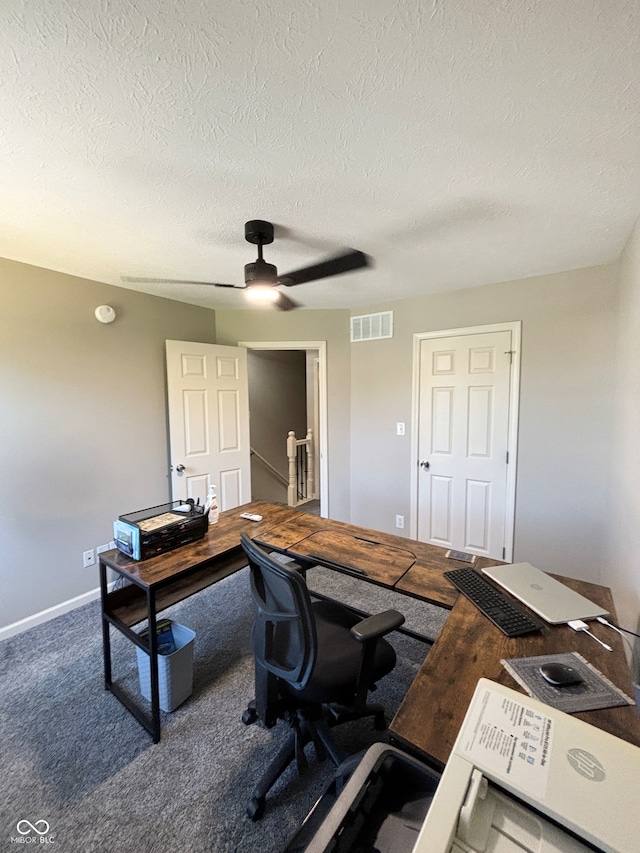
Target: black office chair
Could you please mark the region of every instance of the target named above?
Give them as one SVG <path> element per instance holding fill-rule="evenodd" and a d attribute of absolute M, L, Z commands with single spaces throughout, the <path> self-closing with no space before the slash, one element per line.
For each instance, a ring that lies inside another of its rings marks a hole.
<path fill-rule="evenodd" d="M 243 715 L 243 722 L 248 725 L 259 720 L 271 729 L 282 718 L 292 729 L 285 745 L 275 757 L 253 792 L 247 811 L 254 822 L 262 817 L 267 793 L 295 757 L 299 773 L 308 767 L 303 746 L 312 741 L 319 759 L 323 760 L 328 754 L 337 767 L 346 757 L 329 734 L 329 727 L 348 721 L 372 715 L 377 729 L 387 728 L 382 705 L 367 703 L 368 690 L 395 666 L 396 656 L 393 647 L 381 637 L 403 624 L 404 616 L 393 609 L 363 619 L 344 606 L 328 601 L 312 601 L 304 575 L 293 563 L 287 565 L 275 559 L 243 533 L 240 540 L 249 560 L 255 617 L 253 632 L 255 667 L 255 697 Z"/>

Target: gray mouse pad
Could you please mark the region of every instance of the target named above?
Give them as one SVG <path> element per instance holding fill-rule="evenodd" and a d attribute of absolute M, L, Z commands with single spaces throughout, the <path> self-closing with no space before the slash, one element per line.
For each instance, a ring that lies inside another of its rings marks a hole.
<path fill-rule="evenodd" d="M 605 708 L 628 704 L 633 706 L 636 702 L 626 695 L 576 651 L 556 654 L 501 660 L 503 666 L 530 696 L 564 712 L 571 713 Z M 539 671 L 541 665 L 552 662 L 565 664 L 576 669 L 583 679 L 583 683 L 561 687 L 554 686 L 545 680 Z"/>

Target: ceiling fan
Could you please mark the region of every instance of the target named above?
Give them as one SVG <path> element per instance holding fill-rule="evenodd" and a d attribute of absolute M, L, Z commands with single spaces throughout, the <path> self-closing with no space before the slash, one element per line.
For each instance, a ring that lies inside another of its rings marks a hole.
<path fill-rule="evenodd" d="M 214 282 L 193 281 L 139 277 L 122 277 L 123 281 L 134 283 L 161 283 L 192 284 L 241 289 L 246 292 L 247 297 L 255 301 L 272 303 L 277 308 L 287 311 L 300 306 L 277 288 L 281 286 L 289 287 L 344 273 L 371 265 L 371 258 L 360 251 L 351 249 L 344 253 L 316 264 L 299 269 L 284 275 L 279 275 L 276 266 L 264 261 L 262 247 L 274 241 L 274 224 L 261 220 L 252 220 L 245 223 L 245 240 L 258 246 L 258 256 L 255 262 L 244 265 L 245 281 L 244 286 Z"/>

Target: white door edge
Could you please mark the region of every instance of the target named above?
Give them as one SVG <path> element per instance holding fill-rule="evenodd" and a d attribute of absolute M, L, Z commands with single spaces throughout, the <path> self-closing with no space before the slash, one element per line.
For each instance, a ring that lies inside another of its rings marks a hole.
<path fill-rule="evenodd" d="M 319 354 L 319 408 L 320 438 L 319 442 L 320 464 L 320 516 L 329 517 L 328 459 L 328 430 L 327 397 L 327 372 L 326 368 L 327 348 L 327 341 L 239 341 L 238 346 L 256 350 L 317 350 Z"/>
<path fill-rule="evenodd" d="M 517 466 L 517 450 L 521 349 L 521 321 L 510 322 L 418 333 L 413 335 L 413 368 L 412 391 L 411 432 L 410 512 L 409 529 L 409 537 L 417 540 L 418 530 L 418 485 L 419 461 L 418 457 L 419 439 L 418 431 L 420 380 L 420 345 L 423 340 L 505 331 L 512 331 L 512 368 L 510 376 L 508 445 L 509 461 L 506 486 L 504 560 L 511 563 L 513 559 L 515 516 L 515 497 Z"/>

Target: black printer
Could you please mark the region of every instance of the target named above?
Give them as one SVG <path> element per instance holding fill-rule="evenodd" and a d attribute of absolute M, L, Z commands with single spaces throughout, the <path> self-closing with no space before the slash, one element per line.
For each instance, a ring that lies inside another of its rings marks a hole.
<path fill-rule="evenodd" d="M 117 549 L 136 560 L 142 560 L 176 548 L 204 537 L 208 527 L 208 514 L 201 505 L 194 503 L 193 498 L 186 501 L 175 501 L 122 515 L 113 523 L 114 539 Z"/>

